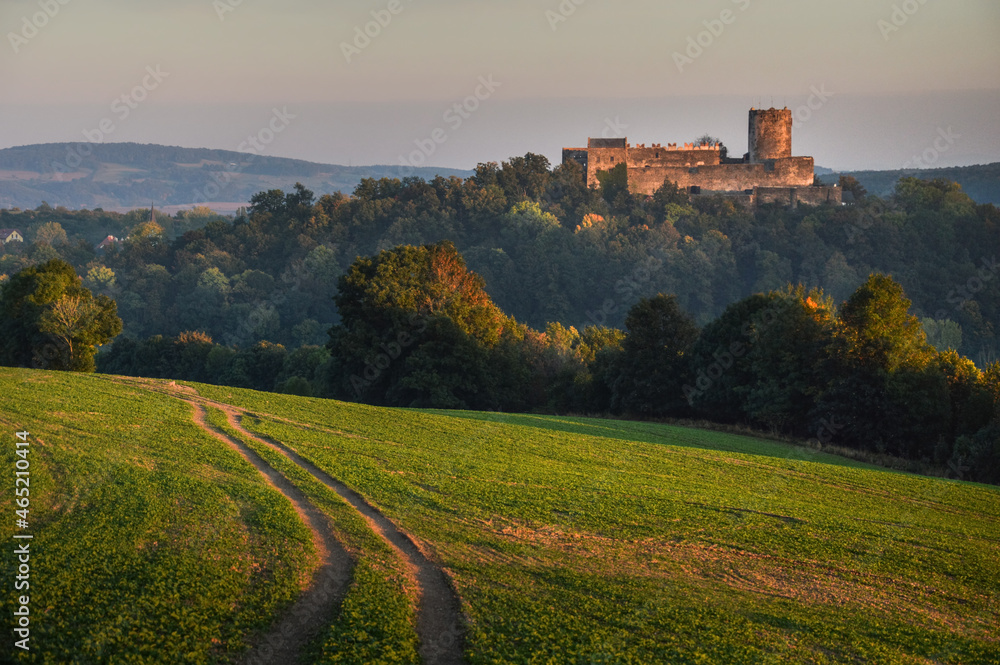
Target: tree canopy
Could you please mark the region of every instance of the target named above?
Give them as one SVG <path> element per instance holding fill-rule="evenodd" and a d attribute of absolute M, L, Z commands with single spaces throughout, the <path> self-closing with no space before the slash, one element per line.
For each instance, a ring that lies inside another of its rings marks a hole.
<path fill-rule="evenodd" d="M 0 365 L 89 372 L 95 369 L 94 355 L 98 346 L 106 344 L 121 332 L 122 323 L 118 316 L 115 302 L 104 295 L 93 296 L 70 265 L 58 259 L 19 271 L 0 285 Z"/>

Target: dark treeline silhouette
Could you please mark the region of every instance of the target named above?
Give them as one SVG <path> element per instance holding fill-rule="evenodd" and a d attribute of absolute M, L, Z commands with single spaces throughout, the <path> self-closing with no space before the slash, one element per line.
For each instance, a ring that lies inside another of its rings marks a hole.
<path fill-rule="evenodd" d="M 840 447 L 949 467 L 965 478 L 1000 483 L 1000 362 L 983 371 L 953 350 L 941 352 L 931 346 L 900 285 L 886 275 L 874 274 L 838 308 L 820 289 L 789 288 L 741 299 L 702 329 L 668 294 L 641 299 L 629 310 L 623 331 L 593 325 L 582 331 L 553 322 L 541 333 L 506 315 L 487 295 L 481 277 L 469 271 L 453 245 L 448 241 L 418 248 L 406 246 L 357 260 L 340 280 L 336 302 L 343 321 L 332 328 L 326 349 L 303 347 L 292 353 L 264 342 L 242 352 L 215 345 L 206 337 L 188 333 L 172 340 L 122 341 L 102 356 L 101 371 L 198 380 L 394 406 L 514 411 L 609 413 L 648 418 L 692 417 L 757 427 Z"/>

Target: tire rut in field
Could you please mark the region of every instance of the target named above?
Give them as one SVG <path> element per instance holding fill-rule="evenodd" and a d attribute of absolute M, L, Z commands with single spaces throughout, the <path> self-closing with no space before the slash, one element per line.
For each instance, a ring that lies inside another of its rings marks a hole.
<path fill-rule="evenodd" d="M 371 529 L 398 552 L 412 572 L 419 588 L 417 631 L 421 643 L 420 654 L 425 665 L 459 665 L 464 663 L 462 643 L 464 631 L 459 600 L 443 570 L 429 560 L 412 539 L 360 495 L 281 443 L 248 431 L 241 423 L 242 414 L 228 405 L 212 403 L 225 412 L 231 426 L 243 436 L 268 446 L 308 472 L 319 481 L 335 492 L 365 518 Z"/>
<path fill-rule="evenodd" d="M 289 499 L 300 518 L 311 532 L 320 563 L 308 587 L 285 614 L 257 643 L 241 661 L 243 665 L 288 664 L 297 663 L 304 646 L 331 625 L 348 588 L 353 568 L 353 560 L 334 535 L 326 516 L 293 484 L 246 445 L 207 423 L 205 407 L 200 404 L 186 400 L 194 410 L 193 420 L 200 428 L 234 449 L 262 475 L 268 483 Z"/>

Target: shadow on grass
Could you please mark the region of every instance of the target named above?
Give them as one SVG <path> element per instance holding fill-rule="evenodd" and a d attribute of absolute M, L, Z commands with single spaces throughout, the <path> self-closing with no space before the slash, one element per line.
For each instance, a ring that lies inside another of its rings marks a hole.
<path fill-rule="evenodd" d="M 694 448 L 723 452 L 730 452 L 790 460 L 801 460 L 859 469 L 890 470 L 885 468 L 813 449 L 806 446 L 755 437 L 660 423 L 594 418 L 484 412 L 438 410 L 421 410 L 422 412 L 462 419 L 519 426 L 610 439 Z"/>

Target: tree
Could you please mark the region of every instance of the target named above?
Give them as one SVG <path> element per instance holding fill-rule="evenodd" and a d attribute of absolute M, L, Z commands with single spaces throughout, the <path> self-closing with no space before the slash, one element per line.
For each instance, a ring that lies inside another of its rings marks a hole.
<path fill-rule="evenodd" d="M 612 406 L 615 410 L 646 415 L 672 415 L 684 413 L 688 406 L 685 400 L 682 387 L 687 381 L 687 355 L 698 336 L 699 330 L 692 318 L 681 309 L 674 295 L 659 294 L 652 298 L 643 298 L 630 310 L 625 323 L 627 331 L 619 361 L 619 368 L 612 387 Z"/>
<path fill-rule="evenodd" d="M 939 436 L 944 436 L 948 421 L 948 387 L 944 374 L 930 365 L 937 352 L 928 344 L 919 319 L 909 313 L 910 303 L 899 284 L 887 275 L 875 273 L 841 306 L 838 327 L 823 371 L 830 380 L 814 411 L 814 420 L 838 418 L 841 422 L 840 438 L 849 445 L 904 456 L 918 454 L 931 457 Z"/>
<path fill-rule="evenodd" d="M 91 372 L 95 370 L 94 357 L 96 347 L 108 343 L 122 331 L 122 321 L 118 318 L 116 303 L 103 295 L 95 297 L 84 287 L 72 266 L 58 259 L 20 271 L 4 282 L 0 294 L 0 364 L 50 369 Z"/>
<path fill-rule="evenodd" d="M 623 162 L 608 170 L 597 172 L 597 178 L 600 184 L 601 194 L 608 205 L 617 210 L 623 210 L 629 208 L 630 194 L 628 182 L 627 165 Z"/>
<path fill-rule="evenodd" d="M 65 230 L 58 222 L 46 222 L 36 230 L 34 239 L 36 243 L 46 244 L 53 247 L 68 244 L 69 241 Z"/>
<path fill-rule="evenodd" d="M 83 284 L 89 289 L 105 295 L 109 295 L 117 288 L 115 272 L 106 266 L 95 266 L 89 270 Z"/>
<path fill-rule="evenodd" d="M 867 195 L 867 191 L 855 177 L 847 175 L 841 175 L 839 179 L 839 187 L 843 189 L 844 192 L 850 192 L 854 197 L 856 201 L 862 201 Z"/>
<path fill-rule="evenodd" d="M 859 369 L 878 370 L 889 372 L 908 366 L 924 366 L 933 356 L 933 349 L 928 343 L 919 319 L 909 313 L 911 302 L 904 294 L 902 286 L 889 276 L 876 272 L 860 287 L 842 307 L 840 319 L 843 326 L 841 338 L 843 343 L 841 350 L 846 358 Z"/>
<path fill-rule="evenodd" d="M 937 320 L 925 317 L 920 320 L 928 342 L 940 352 L 948 351 L 949 349 L 956 350 L 962 347 L 962 330 L 959 324 L 949 319 L 941 320 Z"/>
<path fill-rule="evenodd" d="M 283 213 L 286 209 L 286 195 L 282 190 L 274 189 L 255 194 L 250 198 L 251 205 L 249 211 L 251 217 L 261 214 L 268 214 L 275 215 Z"/>
<path fill-rule="evenodd" d="M 356 260 L 339 282 L 339 292 L 334 298 L 343 322 L 330 330 L 331 376 L 340 397 L 384 404 L 452 407 L 462 405 L 497 408 L 488 385 L 505 370 L 490 365 L 490 352 L 498 347 L 504 334 L 511 334 L 513 323 L 492 303 L 479 276 L 468 271 L 464 261 L 450 241 L 419 247 L 405 246 Z"/>
<path fill-rule="evenodd" d="M 741 389 L 746 398 L 747 413 L 756 422 L 777 430 L 788 431 L 802 436 L 810 434 L 809 417 L 824 381 L 822 360 L 832 341 L 835 327 L 833 302 L 819 290 L 807 291 L 802 285 L 772 293 L 770 304 L 753 318 L 748 359 L 753 380 Z"/>
<path fill-rule="evenodd" d="M 718 144 L 720 151 L 720 158 L 725 160 L 728 156 L 728 148 L 722 143 L 721 139 L 712 136 L 706 133 L 694 140 L 694 145 L 713 144 Z"/>
<path fill-rule="evenodd" d="M 754 380 L 749 354 L 755 332 L 759 335 L 768 324 L 773 322 L 774 312 L 770 310 L 779 296 L 772 294 L 755 294 L 729 306 L 722 315 L 707 325 L 701 332 L 689 356 L 689 371 L 692 382 L 683 387 L 685 397 L 698 413 L 709 418 L 726 422 L 738 422 L 747 419 L 746 398 Z"/>

